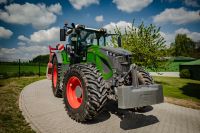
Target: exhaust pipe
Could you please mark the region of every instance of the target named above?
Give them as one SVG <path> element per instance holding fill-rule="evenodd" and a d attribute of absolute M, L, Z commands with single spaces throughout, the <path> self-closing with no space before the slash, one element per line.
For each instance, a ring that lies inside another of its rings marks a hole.
<path fill-rule="evenodd" d="M 135 64 L 131 64 L 131 67 L 130 65 L 131 72 L 132 84 L 134 88 L 138 88 L 139 84 L 138 82 L 137 71 L 137 66 Z"/>

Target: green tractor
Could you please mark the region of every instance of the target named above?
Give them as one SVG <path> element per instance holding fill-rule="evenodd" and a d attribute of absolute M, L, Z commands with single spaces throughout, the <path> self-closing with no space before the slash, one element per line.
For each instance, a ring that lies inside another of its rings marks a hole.
<path fill-rule="evenodd" d="M 47 78 L 52 80 L 52 88 L 53 94 L 57 97 L 63 97 L 65 106 L 69 117 L 79 122 L 87 121 L 95 118 L 100 112 L 108 101 L 112 100 L 116 101 L 119 109 L 133 109 L 163 102 L 163 97 L 162 86 L 158 84 L 154 84 L 152 78 L 148 72 L 132 63 L 132 56 L 131 52 L 121 48 L 121 39 L 119 35 L 115 34 L 108 34 L 104 28 L 98 29 L 87 28 L 83 25 L 75 25 L 73 22 L 70 28 L 66 23 L 63 29 L 60 29 L 60 41 L 65 41 L 68 36 L 68 42 L 66 46 L 59 44 L 55 48 L 49 47 L 50 51 L 50 56 L 47 71 Z M 107 39 L 112 36 L 115 36 L 118 44 L 118 48 L 108 46 L 109 42 Z"/>

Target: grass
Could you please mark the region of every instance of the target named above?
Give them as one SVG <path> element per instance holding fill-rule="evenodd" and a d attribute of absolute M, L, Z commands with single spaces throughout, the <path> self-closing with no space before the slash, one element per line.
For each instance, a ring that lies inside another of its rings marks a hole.
<path fill-rule="evenodd" d="M 187 62 L 169 62 L 169 64 L 167 64 L 167 68 L 165 69 L 159 69 L 156 71 L 161 72 L 179 72 L 179 65 Z M 148 71 L 153 72 L 153 70 L 149 69 L 147 69 Z"/>
<path fill-rule="evenodd" d="M 169 62 L 168 68 L 165 70 L 163 71 L 170 72 L 179 72 L 179 65 L 184 63 L 186 62 L 171 62 L 170 64 Z"/>
<path fill-rule="evenodd" d="M 196 80 L 187 79 L 183 79 L 175 77 L 157 77 L 155 76 L 154 78 L 155 82 L 163 85 L 163 90 L 164 96 L 169 97 L 175 98 L 182 99 L 190 101 L 194 101 L 195 102 L 200 103 L 200 81 Z"/>
<path fill-rule="evenodd" d="M 0 82 L 0 132 L 3 133 L 12 133 L 16 132 L 21 133 L 32 133 L 34 132 L 25 120 L 21 113 L 20 109 L 19 111 L 18 101 L 21 90 L 27 85 L 35 81 L 46 78 L 44 77 L 20 77 L 22 78 L 17 78 L 1 79 Z"/>
<path fill-rule="evenodd" d="M 19 66 L 16 64 L 0 64 L 0 78 L 18 77 L 19 75 Z M 31 64 L 25 65 L 24 64 L 20 66 L 20 76 L 30 76 L 39 75 L 39 66 L 37 65 L 33 65 Z M 46 67 L 45 65 L 41 65 L 40 68 L 40 75 L 45 75 L 46 71 Z"/>
<path fill-rule="evenodd" d="M 5 74 L 9 76 L 7 77 L 17 77 L 19 72 L 19 68 L 18 64 L 14 64 L 10 63 L 11 64 L 0 64 L 0 71 L 1 69 L 0 75 L 5 75 Z M 39 68 L 38 64 L 22 64 L 20 67 L 20 71 L 22 76 L 35 75 L 39 73 Z M 167 68 L 166 69 L 162 69 L 156 70 L 159 72 L 179 72 L 179 65 L 187 62 L 170 62 L 167 66 Z M 40 71 L 41 75 L 45 75 L 46 71 L 46 65 L 44 64 L 40 66 Z M 147 69 L 147 71 L 152 71 L 154 70 Z"/>
<path fill-rule="evenodd" d="M 184 63 L 182 64 L 185 65 L 200 65 L 200 59 L 197 60 Z"/>
<path fill-rule="evenodd" d="M 1 73 L 5 73 L 7 72 L 9 74 L 14 73 L 18 73 L 19 69 L 19 66 L 17 65 L 11 65 L 5 64 L 1 64 L 0 67 Z M 39 66 L 37 65 L 33 66 L 27 65 L 21 65 L 20 67 L 20 71 L 23 72 L 29 72 L 38 73 L 39 71 Z M 46 72 L 46 66 L 40 66 L 40 71 L 44 73 Z"/>

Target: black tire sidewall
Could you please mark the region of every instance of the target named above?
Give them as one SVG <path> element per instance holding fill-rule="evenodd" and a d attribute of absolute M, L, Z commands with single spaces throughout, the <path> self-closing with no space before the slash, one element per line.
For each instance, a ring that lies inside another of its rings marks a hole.
<path fill-rule="evenodd" d="M 140 85 L 154 84 L 153 83 L 153 79 L 149 73 L 145 71 L 142 67 L 138 67 L 138 69 L 137 70 L 140 75 L 141 75 L 142 79 L 138 79 Z M 148 79 L 148 83 L 147 81 L 143 81 L 143 79 Z M 144 77 L 144 75 L 145 75 L 145 76 Z"/>
<path fill-rule="evenodd" d="M 57 96 L 57 92 L 59 88 L 60 84 L 59 86 L 59 78 L 58 73 L 59 75 L 58 70 L 58 63 L 57 58 L 58 57 L 54 56 L 53 61 L 52 74 L 52 89 L 54 96 Z M 53 77 L 54 75 L 53 74 L 54 68 L 56 65 L 57 73 L 57 80 L 56 87 L 54 87 L 54 81 Z"/>

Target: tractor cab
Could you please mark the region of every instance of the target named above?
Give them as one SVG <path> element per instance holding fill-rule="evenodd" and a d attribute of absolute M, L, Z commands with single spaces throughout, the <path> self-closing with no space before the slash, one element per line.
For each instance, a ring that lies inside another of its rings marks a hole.
<path fill-rule="evenodd" d="M 121 39 L 119 34 L 108 34 L 106 30 L 107 29 L 101 28 L 99 29 L 87 28 L 83 25 L 77 25 L 75 26 L 72 22 L 72 27 L 68 27 L 66 23 L 63 29 L 60 29 L 60 41 L 66 41 L 66 36 L 68 36 L 68 44 L 72 44 L 71 45 L 75 44 L 80 45 L 84 45 L 86 46 L 91 45 L 106 46 L 108 43 L 109 41 L 111 44 L 111 37 L 113 36 L 117 36 L 118 38 L 118 42 L 117 42 L 119 47 L 121 47 Z"/>
<path fill-rule="evenodd" d="M 66 45 L 66 52 L 70 54 L 70 57 L 74 59 L 69 63 L 72 64 L 83 62 L 87 60 L 87 56 L 88 48 L 92 46 L 104 47 L 109 44 L 111 44 L 111 36 L 118 36 L 118 46 L 121 47 L 121 39 L 119 35 L 117 34 L 108 34 L 106 30 L 107 29 L 101 28 L 99 29 L 87 28 L 83 25 L 75 25 L 73 22 L 70 28 L 66 23 L 63 29 L 60 29 L 60 40 L 62 41 L 66 41 L 66 37 L 68 37 L 68 42 Z"/>

